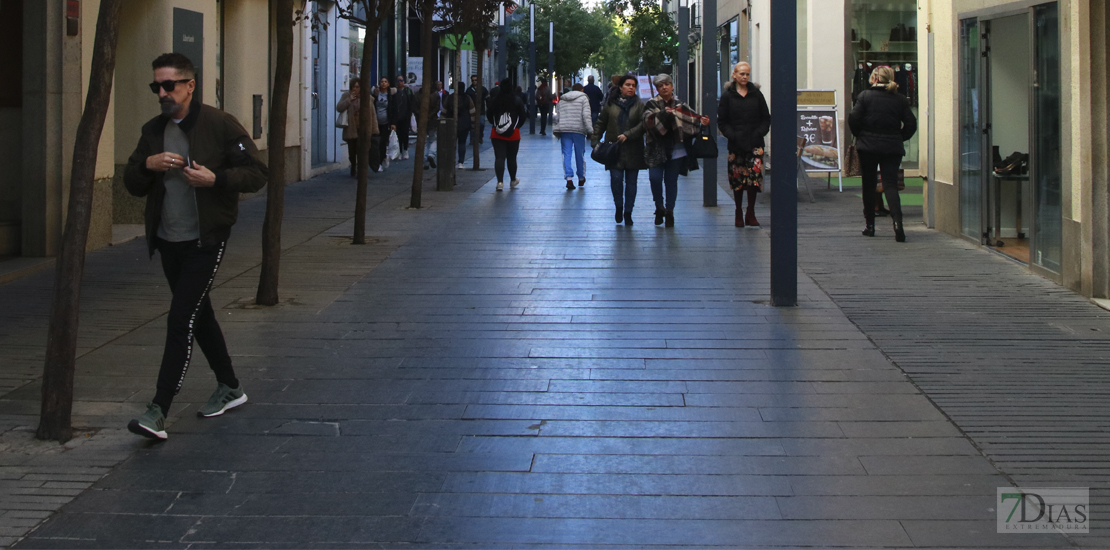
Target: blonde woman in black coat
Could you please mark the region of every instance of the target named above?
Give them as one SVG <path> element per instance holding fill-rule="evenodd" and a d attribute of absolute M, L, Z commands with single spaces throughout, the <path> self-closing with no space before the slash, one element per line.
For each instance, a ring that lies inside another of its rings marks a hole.
<path fill-rule="evenodd" d="M 766 100 L 756 84 L 750 82 L 751 66 L 746 61 L 734 65 L 731 81 L 722 92 L 718 109 L 718 129 L 728 139 L 728 180 L 736 200 L 735 227 L 760 227 L 755 215 L 754 206 L 756 195 L 762 190 L 765 137 L 770 130 L 771 118 Z M 749 198 L 746 213 L 741 212 L 744 194 Z"/>
<path fill-rule="evenodd" d="M 883 191 L 889 206 L 893 222 L 896 242 L 905 242 L 905 236 L 897 184 L 899 166 L 905 154 L 903 142 L 913 136 L 917 128 L 917 121 L 906 98 L 897 92 L 898 86 L 894 81 L 894 70 L 887 66 L 875 68 L 870 77 L 871 87 L 859 94 L 849 118 L 849 126 L 855 138 L 860 161 L 865 222 L 867 227 L 861 233 L 866 236 L 874 236 L 875 200 L 879 169 L 882 173 Z"/>

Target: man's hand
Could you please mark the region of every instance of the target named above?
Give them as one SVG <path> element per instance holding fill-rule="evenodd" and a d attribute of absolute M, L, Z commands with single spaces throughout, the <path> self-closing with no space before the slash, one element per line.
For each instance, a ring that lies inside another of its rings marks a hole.
<path fill-rule="evenodd" d="M 627 139 L 627 135 L 623 134 L 620 134 L 617 138 L 617 143 L 624 143 Z"/>
<path fill-rule="evenodd" d="M 151 171 L 159 172 L 163 172 L 167 171 L 171 168 L 183 168 L 185 164 L 184 158 L 174 153 L 165 152 L 149 156 L 146 160 L 146 168 Z"/>
<path fill-rule="evenodd" d="M 391 125 L 390 128 L 393 131 L 397 130 L 396 129 L 396 125 Z"/>
<path fill-rule="evenodd" d="M 213 187 L 216 178 L 215 174 L 205 167 L 194 161 L 192 167 L 185 167 L 184 172 L 187 182 L 194 187 Z"/>

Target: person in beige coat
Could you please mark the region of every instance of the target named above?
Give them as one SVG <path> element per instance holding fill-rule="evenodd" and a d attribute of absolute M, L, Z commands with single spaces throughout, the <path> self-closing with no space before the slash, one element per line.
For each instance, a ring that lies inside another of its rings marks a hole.
<path fill-rule="evenodd" d="M 347 112 L 347 125 L 343 127 L 342 138 L 347 145 L 349 158 L 351 166 L 351 177 L 357 177 L 358 132 L 360 116 L 360 82 L 356 79 L 351 81 L 350 90 L 343 93 L 336 107 L 337 112 Z M 375 158 L 379 148 L 377 144 L 380 136 L 375 109 L 370 109 L 370 131 L 371 135 L 370 160 L 370 170 L 375 171 L 379 160 Z"/>

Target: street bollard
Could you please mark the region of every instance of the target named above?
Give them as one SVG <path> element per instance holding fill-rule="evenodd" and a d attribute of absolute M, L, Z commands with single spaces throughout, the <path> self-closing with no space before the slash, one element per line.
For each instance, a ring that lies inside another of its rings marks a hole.
<path fill-rule="evenodd" d="M 437 167 L 437 191 L 451 191 L 455 185 L 456 177 L 457 135 L 456 127 L 457 121 L 452 118 L 442 118 L 438 120 L 437 151 L 438 162 Z"/>

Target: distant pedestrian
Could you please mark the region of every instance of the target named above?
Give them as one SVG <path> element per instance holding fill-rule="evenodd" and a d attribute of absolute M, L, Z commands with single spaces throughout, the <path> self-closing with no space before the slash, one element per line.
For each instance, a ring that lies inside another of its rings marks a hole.
<path fill-rule="evenodd" d="M 605 166 L 610 173 L 611 187 L 615 208 L 615 222 L 633 226 L 632 213 L 637 193 L 637 182 L 639 171 L 647 168 L 644 159 L 644 130 L 643 117 L 644 103 L 638 98 L 637 79 L 633 76 L 622 76 L 616 85 L 620 93 L 611 97 L 609 102 L 603 106 L 592 135 L 592 146 L 597 147 L 600 142 L 617 143 L 620 151 L 620 158 L 616 164 Z"/>
<path fill-rule="evenodd" d="M 146 198 L 144 217 L 149 256 L 157 249 L 172 294 L 156 394 L 144 413 L 128 424 L 129 431 L 149 438 L 166 439 L 165 419 L 189 367 L 195 338 L 215 375 L 217 388 L 207 403 L 198 409 L 198 417 L 218 416 L 248 400 L 235 374 L 225 341 L 211 304 L 209 293 L 236 218 L 240 193 L 256 192 L 266 184 L 267 170 L 249 134 L 233 116 L 193 98 L 196 87 L 194 64 L 179 52 L 161 55 L 153 61 L 154 82 L 149 85 L 158 96 L 162 113 L 142 126 L 140 139 L 125 168 L 124 183 L 130 194 Z"/>
<path fill-rule="evenodd" d="M 396 80 L 397 87 L 391 96 L 390 106 L 393 110 L 390 114 L 391 129 L 397 132 L 398 140 L 402 154 L 401 159 L 408 160 L 409 136 L 412 124 L 412 118 L 417 109 L 417 103 L 414 92 L 406 85 L 406 80 L 403 75 L 399 75 Z"/>
<path fill-rule="evenodd" d="M 546 130 L 553 104 L 553 99 L 551 91 L 546 81 L 542 81 L 536 91 L 536 99 L 538 112 L 540 120 L 540 135 L 546 136 Z"/>
<path fill-rule="evenodd" d="M 507 162 L 511 188 L 516 188 L 520 183 L 517 177 L 517 157 L 521 137 L 519 129 L 527 119 L 527 111 L 525 105 L 513 92 L 512 85 L 507 79 L 499 83 L 499 91 L 491 100 L 487 113 L 487 117 L 492 126 L 490 135 L 495 155 L 495 172 L 497 180 L 496 190 L 501 191 L 504 186 L 504 173 Z"/>
<path fill-rule="evenodd" d="M 595 83 L 594 76 L 590 75 L 588 78 L 588 84 L 581 90 L 588 96 L 591 113 L 591 127 L 596 121 L 600 112 L 601 105 L 605 97 L 604 93 Z"/>
<path fill-rule="evenodd" d="M 474 106 L 478 109 L 479 123 L 478 131 L 471 134 L 471 140 L 477 139 L 479 143 L 484 143 L 484 135 L 485 117 L 489 102 L 491 91 L 480 85 L 480 78 L 476 75 L 471 75 L 471 85 L 466 89 L 466 93 L 469 95 Z M 481 92 L 479 95 L 479 88 Z"/>
<path fill-rule="evenodd" d="M 676 199 L 678 177 L 698 168 L 697 160 L 688 156 L 685 147 L 687 139 L 697 134 L 702 126 L 710 123 L 709 119 L 697 113 L 674 96 L 673 82 L 669 74 L 659 74 L 652 80 L 659 94 L 648 101 L 644 113 L 644 124 L 646 133 L 645 160 L 649 170 L 649 179 L 656 208 L 654 224 L 658 225 L 665 222 L 666 227 L 674 227 L 673 211 Z"/>
<path fill-rule="evenodd" d="M 351 166 L 350 172 L 352 177 L 357 176 L 357 156 L 359 144 L 358 137 L 360 114 L 360 83 L 357 79 L 353 79 L 350 84 L 350 90 L 342 95 L 336 107 L 337 112 L 347 112 L 347 125 L 342 130 L 342 137 L 348 148 L 348 155 Z M 374 153 L 378 140 L 379 129 L 374 108 L 369 110 L 371 142 L 370 152 Z M 370 167 L 373 169 L 373 162 Z"/>
<path fill-rule="evenodd" d="M 390 117 L 392 112 L 390 106 L 392 95 L 388 77 L 381 77 L 377 87 L 371 89 L 371 93 L 375 115 L 378 124 L 379 132 L 376 154 L 371 154 L 371 169 L 377 172 L 383 172 L 389 165 L 389 159 L 386 151 L 392 126 Z"/>
<path fill-rule="evenodd" d="M 518 98 L 524 103 L 526 107 L 529 105 L 528 96 L 525 92 L 521 86 L 516 86 L 515 91 Z"/>
<path fill-rule="evenodd" d="M 751 66 L 746 62 L 740 62 L 733 67 L 731 81 L 722 92 L 718 108 L 718 130 L 728 139 L 728 180 L 735 197 L 735 227 L 760 227 L 754 212 L 756 196 L 762 190 L 765 137 L 770 129 L 771 117 L 767 103 L 757 84 L 751 82 Z M 746 193 L 748 200 L 746 213 L 742 212 L 743 197 Z"/>
<path fill-rule="evenodd" d="M 586 181 L 584 154 L 586 136 L 593 134 L 593 124 L 588 98 L 583 91 L 583 86 L 577 82 L 569 92 L 562 96 L 556 108 L 556 121 L 552 130 L 560 141 L 564 165 L 564 174 L 567 190 L 576 189 L 573 180 L 577 167 L 578 186 L 583 188 Z"/>
<path fill-rule="evenodd" d="M 883 191 L 888 203 L 893 223 L 896 241 L 905 242 L 905 235 L 897 183 L 899 166 L 905 154 L 903 142 L 913 136 L 917 128 L 917 122 L 907 99 L 897 92 L 898 86 L 894 81 L 894 70 L 887 66 L 880 66 L 873 71 L 870 78 L 871 87 L 858 95 L 855 105 L 849 116 L 849 126 L 856 140 L 855 146 L 859 154 L 862 180 L 862 190 L 866 227 L 861 233 L 866 236 L 874 236 L 875 200 L 879 169 L 882 173 Z"/>
<path fill-rule="evenodd" d="M 458 168 L 464 168 L 467 146 L 467 136 L 471 133 L 473 122 L 472 118 L 475 113 L 475 108 L 462 83 L 457 83 L 456 88 L 456 93 L 449 95 L 444 101 L 444 117 L 449 118 L 456 118 Z M 456 95 L 458 99 L 458 117 L 454 112 Z"/>

